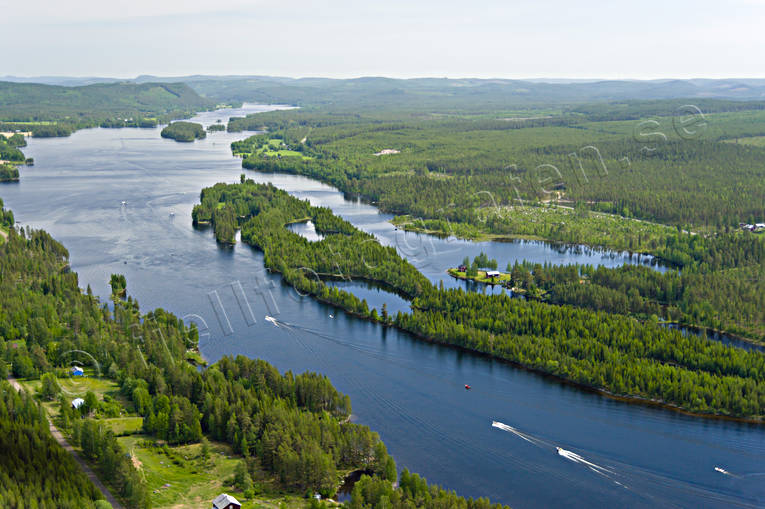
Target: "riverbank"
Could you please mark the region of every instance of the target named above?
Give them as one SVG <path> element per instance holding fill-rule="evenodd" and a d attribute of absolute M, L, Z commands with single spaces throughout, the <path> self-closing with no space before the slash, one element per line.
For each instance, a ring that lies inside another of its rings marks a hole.
<path fill-rule="evenodd" d="M 648 496 L 658 505 L 699 506 L 700 496 L 716 505 L 752 505 L 753 478 L 729 485 L 708 464 L 710 457 L 734 473 L 758 472 L 765 445 L 761 426 L 692 417 L 639 404 L 626 404 L 490 358 L 423 341 L 394 327 L 382 327 L 340 313 L 312 298 L 299 299 L 292 288 L 264 270 L 262 253 L 244 249 L 219 249 L 204 231 L 195 231 L 186 217 L 205 186 L 238 180 L 242 162 L 231 157 L 228 143 L 239 135 L 223 133 L 190 146 L 169 142 L 140 129 L 93 129 L 68 139 L 32 139 L 30 151 L 38 166 L 21 185 L 3 186 L 3 195 L 24 224 L 44 225 L 67 245 L 82 288 L 91 285 L 95 294 L 108 299 L 108 276 L 117 270 L 126 274 L 144 309 L 166 306 L 178 316 L 197 315 L 203 353 L 213 362 L 225 355 L 264 358 L 283 371 L 324 373 L 352 398 L 355 418 L 379 432 L 399 464 L 468 496 L 488 496 L 515 506 L 558 506 L 564 503 L 583 509 L 594 501 L 603 506 L 640 507 Z M 524 242 L 484 245 L 397 232 L 374 207 L 303 176 L 247 173 L 250 178 L 282 188 L 297 197 L 328 208 L 410 259 L 436 285 L 461 287 L 465 284 L 443 274 L 446 268 L 482 251 L 501 262 L 528 259 L 531 263 L 588 264 L 618 267 L 631 261 L 622 255 L 598 255 L 586 248 L 558 249 L 546 243 Z M 618 459 L 621 465 L 645 467 L 651 479 L 629 470 L 631 491 L 605 485 L 600 477 L 560 459 L 554 450 L 539 449 L 487 425 L 488 416 L 579 454 Z M 239 311 L 238 302 L 227 283 L 241 281 L 258 322 L 252 322 Z M 295 335 L 262 320 L 265 313 L 302 327 Z M 232 327 L 228 327 L 217 300 L 214 309 L 207 296 L 211 290 L 218 290 Z M 59 194 L 64 171 L 66 186 L 83 199 L 75 203 Z M 122 220 L 121 199 L 130 202 L 129 221 Z M 132 242 L 115 242 L 116 226 Z M 112 158 L 99 157 L 115 147 L 125 147 Z M 206 125 L 218 117 L 208 115 L 197 121 Z M 450 418 L 443 420 L 443 409 L 448 407 Z M 148 197 L 152 207 L 139 207 Z"/>
<path fill-rule="evenodd" d="M 603 388 L 576 381 L 533 366 L 515 361 L 476 349 L 466 347 L 438 339 L 401 326 L 391 319 L 374 318 L 345 307 L 339 303 L 322 297 L 318 294 L 311 292 L 307 293 L 318 301 L 335 307 L 354 317 L 377 323 L 384 327 L 390 327 L 411 335 L 422 341 L 443 346 L 498 361 L 573 387 L 626 403 L 637 404 L 659 408 L 699 418 L 723 420 L 727 421 L 761 425 L 765 423 L 765 416 L 761 418 L 753 418 L 739 417 L 717 413 L 695 412 L 678 405 L 659 399 L 627 394 L 618 394 Z M 295 287 L 290 281 L 283 279 L 286 284 Z"/>
<path fill-rule="evenodd" d="M 325 209 L 316 208 L 270 185 L 258 184 L 249 180 L 239 184 L 218 184 L 203 191 L 201 203 L 193 208 L 196 217 L 205 217 L 222 206 L 253 211 L 243 222 L 241 240 L 263 251 L 265 267 L 282 274 L 282 280 L 301 292 L 370 320 L 390 324 L 433 342 L 457 346 L 488 355 L 629 399 L 654 401 L 702 416 L 711 415 L 730 416 L 754 422 L 761 420 L 758 404 L 762 384 L 748 385 L 757 376 L 748 374 L 750 368 L 758 370 L 763 359 L 750 357 L 748 352 L 725 351 L 700 339 L 689 339 L 674 331 L 666 331 L 628 316 L 569 306 L 563 306 L 436 288 L 394 250 L 384 247 L 376 240 Z M 343 274 L 351 278 L 381 280 L 394 288 L 414 296 L 411 313 L 398 312 L 392 320 L 383 309 L 381 314 L 351 292 L 327 287 L 318 275 Z M 325 230 L 342 231 L 343 235 L 330 235 L 318 242 L 309 242 L 285 227 L 286 223 L 309 216 Z M 748 404 L 726 395 L 737 390 Z M 680 384 L 687 378 L 695 388 L 686 391 Z M 600 323 L 597 331 L 589 332 L 594 322 Z"/>

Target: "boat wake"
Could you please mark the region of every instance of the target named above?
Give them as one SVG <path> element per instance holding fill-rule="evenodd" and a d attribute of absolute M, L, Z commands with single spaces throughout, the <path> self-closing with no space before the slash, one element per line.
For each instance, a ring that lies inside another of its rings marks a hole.
<path fill-rule="evenodd" d="M 616 473 L 612 469 L 601 466 L 587 460 L 581 456 L 571 451 L 556 446 L 557 454 L 573 462 L 585 465 L 594 472 L 609 478 Z"/>
<path fill-rule="evenodd" d="M 555 446 L 551 443 L 540 439 L 501 422 L 496 421 L 492 421 L 492 427 L 508 432 L 540 448 L 550 449 L 554 446 L 558 455 L 568 460 L 585 466 L 594 472 L 609 479 L 618 485 L 627 488 L 626 486 L 614 478 L 616 472 L 611 468 L 604 467 L 586 459 L 580 455 L 571 451 Z"/>
<path fill-rule="evenodd" d="M 546 442 L 540 440 L 513 427 L 497 421 L 492 421 L 492 427 L 494 427 L 510 433 L 530 443 L 539 447 L 546 445 Z"/>

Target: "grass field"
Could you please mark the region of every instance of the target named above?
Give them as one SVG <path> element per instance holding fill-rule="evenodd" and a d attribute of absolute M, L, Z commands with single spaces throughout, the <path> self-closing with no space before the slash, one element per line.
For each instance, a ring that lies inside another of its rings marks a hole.
<path fill-rule="evenodd" d="M 465 272 L 461 272 L 457 269 L 452 268 L 447 270 L 449 274 L 455 277 L 472 280 L 480 283 L 493 284 L 503 284 L 511 281 L 511 275 L 508 273 L 500 273 L 499 277 L 491 278 L 486 276 L 486 271 L 478 270 L 477 276 L 473 277 L 468 277 Z"/>
<path fill-rule="evenodd" d="M 135 434 L 141 431 L 143 424 L 143 418 L 139 416 L 130 416 L 126 417 L 109 418 L 99 421 L 109 427 L 117 436 Z"/>
<path fill-rule="evenodd" d="M 306 506 L 305 499 L 293 496 L 269 495 L 259 495 L 251 500 L 246 500 L 243 494 L 228 483 L 233 477 L 235 468 L 242 458 L 233 454 L 229 446 L 221 443 L 211 443 L 209 457 L 206 461 L 201 455 L 201 444 L 169 447 L 149 445 L 153 443 L 141 434 L 119 438 L 120 444 L 132 455 L 134 463 L 144 477 L 152 494 L 152 506 L 156 509 L 168 508 L 179 509 L 195 509 L 211 506 L 211 501 L 221 493 L 228 493 L 242 502 L 242 509 L 293 507 L 297 508 Z"/>
<path fill-rule="evenodd" d="M 284 157 L 300 157 L 305 160 L 309 160 L 313 157 L 304 156 L 301 152 L 286 149 L 282 139 L 270 139 L 267 144 L 259 148 L 254 154 L 257 155 L 261 155 L 269 157 L 275 157 L 279 156 Z"/>

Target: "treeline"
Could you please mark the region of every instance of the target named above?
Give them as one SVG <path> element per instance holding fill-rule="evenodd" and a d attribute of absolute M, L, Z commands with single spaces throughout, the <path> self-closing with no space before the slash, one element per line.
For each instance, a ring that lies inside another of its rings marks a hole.
<path fill-rule="evenodd" d="M 354 115 L 322 110 L 269 112 L 248 117 L 250 124 L 269 127 L 271 137 L 280 137 L 291 146 L 300 146 L 310 160 L 269 161 L 254 155 L 257 137 L 239 143 L 234 149 L 244 156 L 243 167 L 263 171 L 283 171 L 311 176 L 377 203 L 383 211 L 481 226 L 491 233 L 528 233 L 514 230 L 519 224 L 507 224 L 498 217 L 488 226 L 476 209 L 488 206 L 509 206 L 552 199 L 575 205 L 578 201 L 593 210 L 684 227 L 702 228 L 707 231 L 738 227 L 739 222 L 758 222 L 765 218 L 765 178 L 760 164 L 765 148 L 720 142 L 739 135 L 765 134 L 761 126 L 765 111 L 747 107 L 745 111 L 710 114 L 697 119 L 705 125 L 698 126 L 692 139 L 684 139 L 673 121 L 674 103 L 660 102 L 653 106 L 641 105 L 635 110 L 649 115 L 653 107 L 670 107 L 652 129 L 636 127 L 636 122 L 558 122 L 553 119 L 487 119 L 459 118 L 425 120 L 391 112 L 389 116 Z M 382 149 L 398 149 L 398 154 L 375 156 Z"/>
<path fill-rule="evenodd" d="M 612 313 L 631 314 L 643 319 L 664 320 L 707 327 L 765 341 L 765 272 L 761 264 L 709 273 L 669 270 L 663 273 L 648 267 L 636 265 L 625 265 L 617 268 L 595 267 L 588 265 L 574 265 L 560 266 L 516 262 L 506 268 L 511 275 L 510 287 L 522 289 L 532 296 L 543 296 L 543 300 L 556 304 L 564 304 Z"/>
<path fill-rule="evenodd" d="M 315 289 L 323 287 L 320 276 L 337 276 L 362 278 L 382 282 L 409 296 L 418 295 L 431 285 L 427 279 L 397 254 L 395 248 L 382 246 L 373 236 L 358 230 L 346 221 L 336 216 L 327 208 L 311 206 L 308 201 L 299 200 L 271 185 L 260 185 L 248 180 L 243 183 L 230 185 L 218 184 L 201 192 L 201 204 L 195 206 L 192 213 L 195 222 L 212 221 L 218 237 L 220 210 L 227 211 L 227 217 L 240 217 L 242 240 L 264 251 L 267 266 L 282 273 L 291 282 L 299 280 Z M 326 235 L 320 242 L 311 242 L 284 227 L 289 223 L 310 219 L 314 221 L 317 232 Z M 227 236 L 232 231 L 231 222 L 224 222 L 223 228 Z M 331 291 L 327 288 L 324 294 Z"/>
<path fill-rule="evenodd" d="M 12 228 L 15 224 L 15 219 L 12 211 L 4 208 L 4 203 L 1 197 L 0 199 L 0 226 L 7 228 Z"/>
<path fill-rule="evenodd" d="M 85 457 L 96 464 L 100 476 L 126 503 L 130 507 L 140 508 L 151 507 L 150 493 L 141 475 L 134 467 L 131 457 L 118 442 L 113 432 L 96 420 L 71 418 L 71 438 L 74 446 L 80 446 Z M 62 408 L 66 407 L 71 408 L 70 404 L 63 404 Z"/>
<path fill-rule="evenodd" d="M 435 288 L 426 280 L 412 293 L 412 281 L 422 281 L 420 273 L 412 280 L 410 267 L 392 248 L 380 248 L 377 241 L 362 232 L 329 236 L 319 242 L 310 242 L 285 228 L 285 224 L 300 217 L 314 217 L 311 206 L 269 185 L 257 185 L 250 181 L 235 185 L 219 184 L 203 191 L 196 218 L 223 204 L 234 208 L 248 218 L 242 227 L 242 239 L 263 250 L 266 267 L 282 272 L 288 283 L 349 310 L 383 322 L 392 322 L 398 327 L 433 340 L 478 351 L 620 395 L 663 401 L 695 412 L 714 413 L 759 419 L 765 407 L 765 359 L 757 352 L 749 352 L 664 328 L 651 321 L 641 322 L 627 316 L 511 298 L 505 295 L 491 296 Z M 376 268 L 387 267 L 379 279 L 397 290 L 416 297 L 412 302 L 413 313 L 382 318 L 376 310 L 366 311 L 366 303 L 333 289 L 311 274 L 334 270 L 350 276 L 378 278 Z M 615 272 L 592 274 L 597 286 L 605 291 L 614 290 L 632 297 L 635 292 L 641 305 L 660 298 L 676 301 L 681 298 L 677 274 L 671 272 L 657 289 L 655 277 L 645 272 L 636 277 L 625 269 L 619 282 L 608 280 Z M 719 241 L 732 250 L 731 257 L 711 263 L 715 267 L 761 259 L 760 246 L 745 241 L 737 248 L 738 235 Z M 541 285 L 581 278 L 578 267 L 534 269 Z M 717 257 L 709 255 L 687 270 L 693 275 Z M 478 256 L 474 263 L 491 264 L 487 256 Z M 698 241 L 678 241 L 678 246 L 694 246 Z M 604 303 L 612 311 L 617 303 Z M 367 256 L 378 255 L 372 264 Z M 656 310 L 646 305 L 643 312 Z"/>
<path fill-rule="evenodd" d="M 392 485 L 376 478 L 364 476 L 355 484 L 350 501 L 348 505 L 350 509 L 438 509 L 444 508 L 457 509 L 508 509 L 500 504 L 493 504 L 487 499 L 466 499 L 435 485 L 429 485 L 425 479 L 405 469 L 401 472 L 398 489 L 394 489 Z"/>
<path fill-rule="evenodd" d="M 163 128 L 160 134 L 164 138 L 169 138 L 181 142 L 191 142 L 197 139 L 203 139 L 206 137 L 206 133 L 202 125 L 197 123 L 181 121 L 176 121 Z"/>
<path fill-rule="evenodd" d="M 592 387 L 604 389 L 615 394 L 657 400 L 693 411 L 761 419 L 765 405 L 765 358 L 759 353 L 731 347 L 692 335 L 686 336 L 675 330 L 669 330 L 649 321 L 643 323 L 625 316 L 511 298 L 505 295 L 488 296 L 455 289 L 428 293 L 412 301 L 413 314 L 398 314 L 394 323 L 400 327 L 431 339 L 485 353 Z"/>
<path fill-rule="evenodd" d="M 188 351 L 197 347 L 198 331 L 162 309 L 141 315 L 137 301 L 130 296 L 115 300 L 113 309 L 95 298 L 89 288 L 84 294 L 77 286 L 77 275 L 69 270 L 67 250 L 43 231 L 10 230 L 8 241 L 0 245 L 0 359 L 0 375 L 7 376 L 7 366 L 19 377 L 34 378 L 43 374 L 41 394 L 56 398 L 55 383 L 48 374 L 61 370 L 72 361 L 71 352 L 88 352 L 81 362 L 98 363 L 100 373 L 117 382 L 129 408 L 144 417 L 144 432 L 169 443 L 193 443 L 205 436 L 230 443 L 236 452 L 246 455 L 250 476 L 275 475 L 284 489 L 301 493 L 307 490 L 333 495 L 342 471 L 360 469 L 375 471 L 384 479 L 395 480 L 395 465 L 378 436 L 367 427 L 347 422 L 351 410 L 349 398 L 337 392 L 326 377 L 310 373 L 298 375 L 282 374 L 264 361 L 225 358 L 201 372 L 185 359 Z M 82 412 L 71 409 L 69 398 L 59 396 L 61 426 L 79 445 L 130 508 L 149 507 L 144 485 L 111 433 L 99 427 L 98 420 L 82 419 L 83 412 L 110 416 L 114 400 L 100 402 L 89 392 Z M 334 219 L 321 219 L 327 213 L 316 213 L 318 224 L 347 229 Z M 120 276 L 112 278 L 115 290 L 120 291 L 126 286 Z"/>
<path fill-rule="evenodd" d="M 111 507 L 109 503 L 101 507 L 95 503 L 104 497 L 90 481 L 71 455 L 54 440 L 50 433 L 44 411 L 38 403 L 25 392 L 18 392 L 3 379 L 0 383 L 0 477 L 0 503 L 3 507 L 13 509 L 36 508 L 52 508 L 70 509 Z"/>

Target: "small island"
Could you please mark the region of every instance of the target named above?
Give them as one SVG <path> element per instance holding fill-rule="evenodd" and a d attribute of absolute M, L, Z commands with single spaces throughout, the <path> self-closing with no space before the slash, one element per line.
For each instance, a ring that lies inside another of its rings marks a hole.
<path fill-rule="evenodd" d="M 226 125 L 225 125 L 221 123 L 215 123 L 217 124 L 212 124 L 207 127 L 207 131 L 210 132 L 217 132 L 226 131 Z"/>
<path fill-rule="evenodd" d="M 192 142 L 198 139 L 203 139 L 206 137 L 206 133 L 202 125 L 197 123 L 181 121 L 174 122 L 162 129 L 161 134 L 162 138 L 169 138 L 179 142 Z"/>
<path fill-rule="evenodd" d="M 505 273 L 497 270 L 498 264 L 495 259 L 489 259 L 485 253 L 481 252 L 471 263 L 467 256 L 458 267 L 447 269 L 447 273 L 454 278 L 489 285 L 499 285 L 508 289 L 518 295 L 523 295 L 527 298 L 544 299 L 547 295 L 547 291 L 541 281 L 536 281 L 532 267 L 528 262 L 508 264 Z"/>

